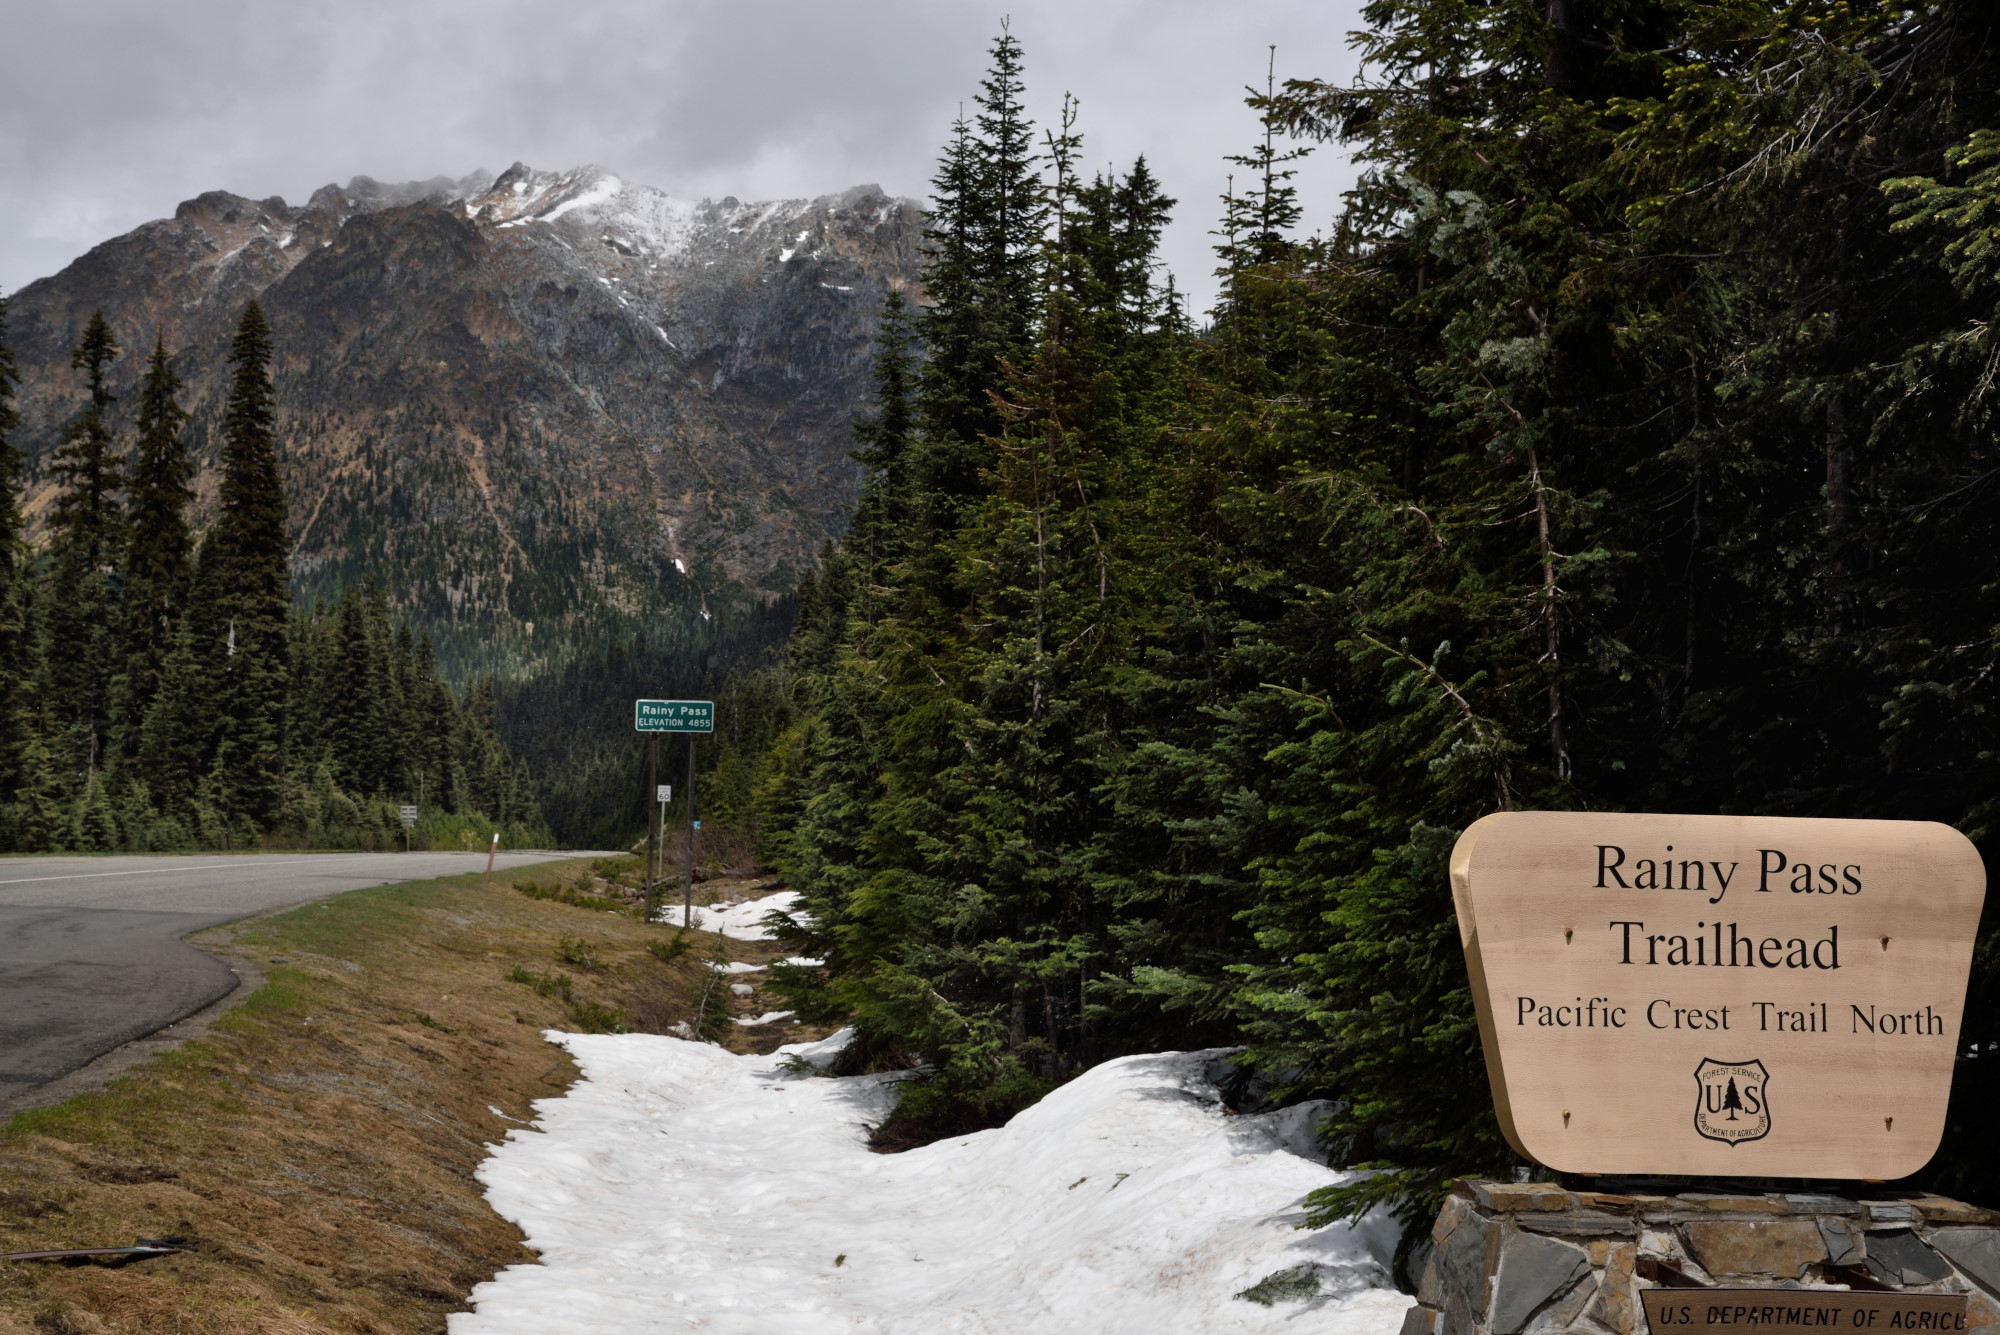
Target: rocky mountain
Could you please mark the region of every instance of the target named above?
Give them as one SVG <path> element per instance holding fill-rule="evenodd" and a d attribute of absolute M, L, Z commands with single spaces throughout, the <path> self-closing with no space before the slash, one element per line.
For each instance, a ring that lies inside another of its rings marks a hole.
<path fill-rule="evenodd" d="M 213 192 L 102 246 L 12 297 L 12 340 L 23 374 L 21 441 L 31 460 L 30 513 L 44 512 L 55 491 L 45 465 L 62 423 L 81 399 L 68 353 L 89 313 L 101 307 L 125 346 L 117 387 L 129 405 L 145 353 L 163 335 L 187 380 L 203 510 L 212 502 L 228 335 L 246 299 L 260 298 L 274 328 L 296 587 L 310 599 L 373 574 L 457 669 L 544 665 L 672 612 L 709 613 L 783 590 L 841 526 L 861 480 L 849 456 L 851 419 L 867 405 L 871 346 L 883 292 L 916 287 L 921 210 L 870 185 L 807 201 L 680 200 L 595 167 L 545 173 L 517 164 L 501 175 L 385 186 L 365 178 L 320 189 L 302 206 Z"/>

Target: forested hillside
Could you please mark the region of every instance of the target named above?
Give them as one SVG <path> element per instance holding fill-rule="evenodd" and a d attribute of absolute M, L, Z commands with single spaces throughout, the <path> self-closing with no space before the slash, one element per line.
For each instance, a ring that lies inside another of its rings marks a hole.
<path fill-rule="evenodd" d="M 1986 5 L 1373 1 L 1354 87 L 1300 79 L 1260 89 L 1217 225 L 1223 294 L 1212 325 L 1195 327 L 1152 258 L 1167 211 L 1215 207 L 1165 199 L 1142 161 L 1099 174 L 1071 104 L 1031 124 L 1024 52 L 1008 35 L 937 166 L 922 310 L 888 303 L 861 455 L 870 477 L 850 531 L 802 590 L 785 682 L 798 709 L 767 756 L 756 809 L 769 849 L 814 916 L 792 944 L 825 967 L 780 971 L 805 1017 L 855 1017 L 877 1062 L 925 1066 L 880 1137 L 892 1145 L 998 1120 L 1081 1068 L 1121 1052 L 1247 1040 L 1242 1076 L 1276 1097 L 1331 1096 L 1336 1160 L 1387 1170 L 1316 1201 L 1323 1218 L 1383 1201 L 1425 1219 L 1450 1176 L 1512 1167 L 1492 1112 L 1445 876 L 1455 835 L 1487 811 L 1537 807 L 1943 819 L 1990 847 L 2000 778 L 2000 593 L 1993 309 L 2000 292 L 2000 51 Z M 1991 930 L 1981 943 L 1950 1132 L 1926 1181 L 1974 1197 L 2000 1189 L 1981 1131 L 2000 1031 Z M 1341 215 L 1318 233 L 1300 217 L 1291 182 L 1337 141 L 1363 169 Z"/>
<path fill-rule="evenodd" d="M 8 435 L 20 424 L 12 396 L 17 381 L 0 300 L 0 852 L 237 849 L 265 846 L 390 847 L 406 838 L 397 805 L 419 807 L 416 839 L 437 847 L 482 846 L 499 829 L 511 847 L 548 839 L 526 773 L 498 742 L 492 678 L 457 693 L 440 676 L 429 639 L 390 617 L 387 598 L 374 580 L 346 588 L 333 604 L 294 607 L 271 375 L 273 335 L 256 301 L 245 305 L 230 346 L 230 383 L 219 417 L 220 475 L 214 519 L 197 543 L 190 522 L 194 473 L 180 379 L 165 341 L 154 342 L 129 417 L 111 390 L 110 366 L 133 354 L 99 312 L 87 321 L 71 361 L 85 392 L 50 462 L 55 479 L 43 550 L 30 549 L 22 507 L 22 457 Z"/>
<path fill-rule="evenodd" d="M 304 599 L 329 599 L 373 576 L 395 615 L 421 623 L 454 681 L 490 672 L 524 675 L 607 649 L 666 620 L 728 615 L 782 594 L 843 522 L 860 484 L 846 435 L 866 397 L 868 356 L 881 292 L 912 285 L 921 217 L 915 205 L 864 186 L 810 200 L 682 200 L 592 166 L 554 173 L 517 164 L 502 174 L 386 185 L 364 178 L 318 189 L 304 205 L 209 191 L 12 294 L 24 506 L 38 544 L 41 514 L 62 482 L 49 463 L 78 399 L 70 352 L 94 311 L 135 348 L 163 338 L 175 353 L 196 476 L 192 523 L 205 530 L 216 500 L 230 332 L 246 300 L 257 299 L 272 324 L 279 463 L 290 500 L 287 535 L 294 587 Z M 128 402 L 138 389 L 139 356 L 107 365 L 109 391 Z"/>
<path fill-rule="evenodd" d="M 717 733 L 697 752 L 699 808 L 713 831 L 717 821 L 739 842 L 755 832 L 753 785 L 775 733 L 789 724 L 792 712 L 787 674 L 779 664 L 793 617 L 792 599 L 786 598 L 713 620 L 682 617 L 568 662 L 560 669 L 497 685 L 499 734 L 508 749 L 533 771 L 543 811 L 560 847 L 611 848 L 628 846 L 646 830 L 649 815 L 645 749 L 633 730 L 633 702 L 640 698 L 705 698 L 717 701 Z M 687 819 L 684 738 L 663 738 L 658 781 L 672 785 L 676 796 L 668 816 L 677 822 Z"/>

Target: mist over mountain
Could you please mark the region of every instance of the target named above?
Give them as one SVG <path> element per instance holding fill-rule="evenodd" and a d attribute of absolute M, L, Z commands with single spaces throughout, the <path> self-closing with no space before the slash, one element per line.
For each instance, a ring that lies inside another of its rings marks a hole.
<path fill-rule="evenodd" d="M 273 324 L 295 589 L 310 599 L 375 574 L 396 608 L 436 636 L 441 660 L 455 671 L 543 666 L 669 614 L 710 615 L 782 592 L 842 525 L 861 478 L 848 454 L 850 421 L 865 405 L 879 299 L 887 288 L 916 289 L 920 206 L 867 185 L 809 201 L 681 200 L 594 166 L 549 173 L 517 164 L 502 174 L 387 185 L 364 178 L 318 190 L 303 206 L 212 191 L 92 251 L 12 297 L 12 340 L 21 366 L 28 514 L 38 523 L 56 490 L 46 462 L 81 394 L 68 358 L 83 323 L 100 307 L 125 347 L 112 381 L 127 411 L 145 352 L 163 335 L 189 385 L 190 437 L 200 463 L 198 524 L 213 506 L 228 333 L 246 300 L 258 297 Z"/>

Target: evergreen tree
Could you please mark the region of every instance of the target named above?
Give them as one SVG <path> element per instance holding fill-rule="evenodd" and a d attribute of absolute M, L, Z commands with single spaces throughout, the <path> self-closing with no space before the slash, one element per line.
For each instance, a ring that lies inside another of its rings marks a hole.
<path fill-rule="evenodd" d="M 28 761 L 24 752 L 34 728 L 32 645 L 28 625 L 30 591 L 27 581 L 29 566 L 25 526 L 21 510 L 21 456 L 11 437 L 21 420 L 14 404 L 19 375 L 8 338 L 6 298 L 0 295 L 0 840 L 5 847 L 22 847 L 17 795 L 25 789 Z"/>
<path fill-rule="evenodd" d="M 1263 93 L 1248 88 L 1250 105 L 1261 112 L 1262 138 L 1249 153 L 1229 155 L 1226 160 L 1243 170 L 1243 190 L 1236 189 L 1237 174 L 1230 175 L 1230 190 L 1223 196 L 1222 243 L 1215 248 L 1223 263 L 1221 275 L 1231 280 L 1247 269 L 1282 261 L 1297 243 L 1292 234 L 1303 216 L 1293 181 L 1297 170 L 1286 165 L 1309 155 L 1310 147 L 1279 148 L 1279 141 L 1286 131 L 1286 105 L 1277 98 L 1274 45 Z"/>
<path fill-rule="evenodd" d="M 875 413 L 855 425 L 856 459 L 867 471 L 867 479 L 850 526 L 845 547 L 859 556 L 875 572 L 903 553 L 908 537 L 911 485 L 909 456 L 915 429 L 913 395 L 916 366 L 910 308 L 900 292 L 892 289 L 884 296 L 873 362 Z"/>
<path fill-rule="evenodd" d="M 113 685 L 115 751 L 123 757 L 136 753 L 144 720 L 158 691 L 164 662 L 178 638 L 192 576 L 192 540 L 186 510 L 192 502 L 194 469 L 182 433 L 189 416 L 177 400 L 181 384 L 161 336 L 149 359 L 140 391 L 137 418 L 137 450 L 130 479 L 123 571 L 123 673 Z"/>
<path fill-rule="evenodd" d="M 1033 124 L 1020 100 L 1025 90 L 1020 42 L 1004 30 L 990 47 L 991 65 L 974 100 L 978 109 L 972 123 L 958 122 L 934 183 L 925 272 L 925 348 L 918 403 L 923 438 L 914 461 L 914 501 L 932 531 L 949 529 L 964 498 L 975 493 L 990 452 L 985 442 L 1001 428 L 991 397 L 1005 386 L 1005 363 L 1022 361 L 1030 351 L 1038 299 L 1045 207 L 1036 170 Z"/>
<path fill-rule="evenodd" d="M 66 425 L 50 465 L 61 486 L 48 519 L 49 568 L 43 622 L 41 698 L 66 787 L 79 794 L 104 761 L 111 680 L 116 659 L 117 593 L 114 565 L 122 547 L 123 527 L 119 495 L 125 481 L 108 412 L 114 399 L 108 384 L 108 369 L 121 350 L 100 310 L 89 319 L 71 356 L 72 368 L 83 372 L 87 399 Z"/>
<path fill-rule="evenodd" d="M 247 304 L 231 345 L 232 378 L 223 417 L 222 473 L 217 517 L 202 546 L 203 576 L 212 568 L 213 610 L 205 619 L 206 643 L 196 646 L 210 667 L 217 706 L 217 737 L 209 776 L 226 824 L 264 824 L 275 814 L 280 800 L 287 664 L 287 618 L 290 606 L 285 500 L 278 462 L 269 327 L 256 301 Z"/>
<path fill-rule="evenodd" d="M 884 562 L 873 513 L 801 591 L 792 658 L 803 715 L 772 747 L 771 844 L 817 920 L 795 937 L 826 969 L 781 979 L 816 1018 L 858 1020 L 868 1053 L 900 1051 L 930 1067 L 901 1106 L 940 1129 L 997 1113 L 1080 1064 L 1129 1047 L 1240 1041 L 1276 1097 L 1336 1100 L 1326 1133 L 1340 1164 L 1378 1170 L 1315 1199 L 1318 1220 L 1387 1203 L 1419 1221 L 1453 1176 L 1511 1169 L 1486 1090 L 1445 870 L 1456 833 L 1495 808 L 1573 806 L 1938 815 L 1986 835 L 1992 762 L 1988 506 L 1992 272 L 1985 228 L 2000 151 L 1977 137 L 1990 56 L 1970 11 L 1831 13 L 1823 30 L 1713 4 L 1501 9 L 1473 24 L 1454 8 L 1384 0 L 1368 8 L 1367 85 L 1267 84 L 1249 98 L 1262 132 L 1224 206 L 1223 297 L 1212 333 L 1189 340 L 1172 288 L 1150 283 L 1151 245 L 1166 206 L 1144 174 L 1081 181 L 1070 115 L 1049 137 L 1039 296 L 995 383 L 969 355 L 984 124 L 956 126 L 938 175 L 931 270 L 941 307 L 922 323 L 914 477 L 939 495 L 939 442 L 979 440 L 950 489 Z M 1365 172 L 1330 236 L 1300 240 L 1287 131 L 1349 140 Z M 1962 1184 L 1986 1171 L 1954 1150 L 1945 1157 Z M 979 392 L 990 418 L 951 417 Z"/>

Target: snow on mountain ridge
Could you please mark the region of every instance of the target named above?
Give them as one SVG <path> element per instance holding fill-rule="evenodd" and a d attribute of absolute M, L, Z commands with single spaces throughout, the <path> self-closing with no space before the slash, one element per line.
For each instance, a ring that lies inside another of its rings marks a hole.
<path fill-rule="evenodd" d="M 594 165 L 552 172 L 517 165 L 506 173 L 385 184 L 363 177 L 317 189 L 306 204 L 207 191 L 12 295 L 12 336 L 22 373 L 20 446 L 37 462 L 55 449 L 78 392 L 69 352 L 93 310 L 135 342 L 166 338 L 198 410 L 221 401 L 230 335 L 246 300 L 263 302 L 280 351 L 288 489 L 302 522 L 292 559 L 302 596 L 325 596 L 369 573 L 384 573 L 397 607 L 431 630 L 448 661 L 517 664 L 671 608 L 702 612 L 779 593 L 838 529 L 859 485 L 848 426 L 869 401 L 868 371 L 881 295 L 893 289 L 921 299 L 921 209 L 869 185 L 809 200 L 681 199 Z M 213 505 L 213 436 L 200 444 L 202 506 Z M 114 367 L 115 393 L 133 403 L 140 358 Z M 40 470 L 26 500 L 33 514 L 46 510 L 57 482 Z"/>
<path fill-rule="evenodd" d="M 694 201 L 628 181 L 596 164 L 560 171 L 540 171 L 517 162 L 485 189 L 453 202 L 458 212 L 473 222 L 506 230 L 567 220 L 596 231 L 595 239 L 630 255 L 656 263 L 684 257 L 695 249 L 769 252 L 779 264 L 789 263 L 814 230 L 809 227 L 788 245 L 783 244 L 791 223 L 820 205 L 835 207 L 858 192 L 812 199 L 800 197 L 744 203 L 732 196 Z M 887 220 L 887 206 L 876 209 L 878 223 Z M 879 187 L 857 187 L 868 195 L 880 195 Z"/>

